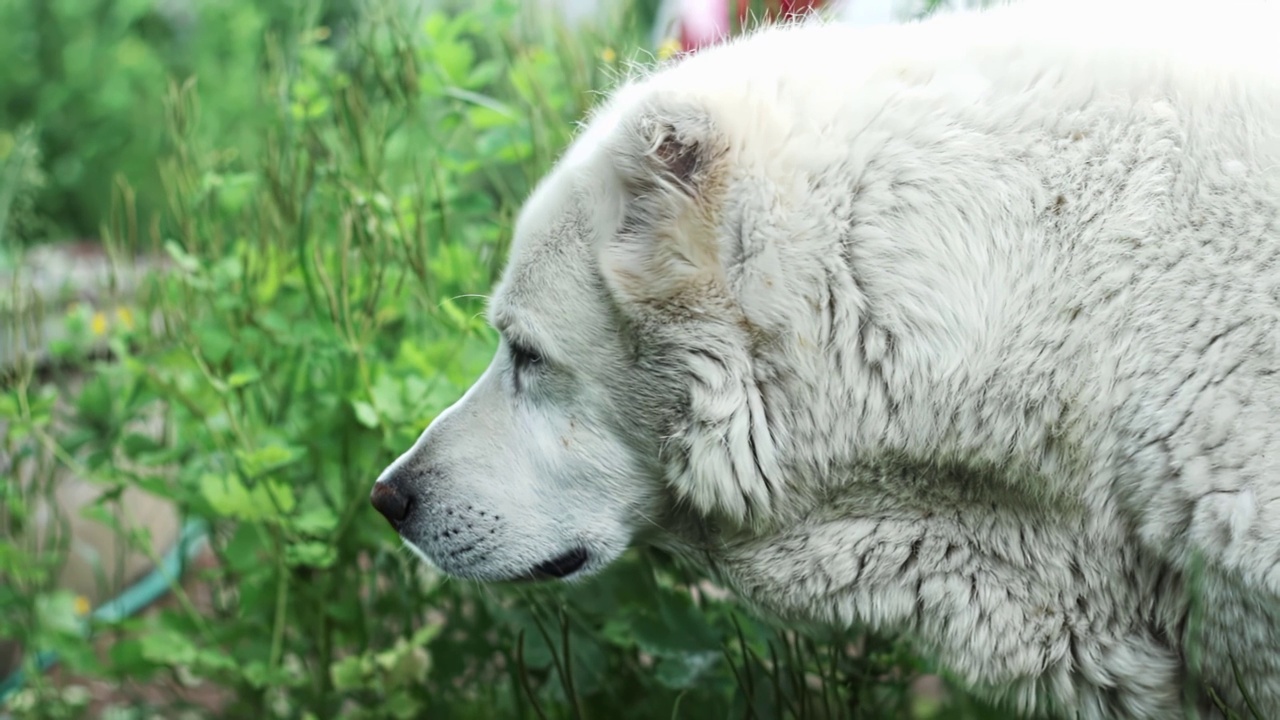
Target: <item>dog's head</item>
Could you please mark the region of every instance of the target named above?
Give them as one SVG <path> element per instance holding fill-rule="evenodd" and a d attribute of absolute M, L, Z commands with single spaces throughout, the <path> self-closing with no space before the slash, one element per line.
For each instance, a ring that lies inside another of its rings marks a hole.
<path fill-rule="evenodd" d="M 769 293 L 770 278 L 734 277 L 736 262 L 753 249 L 742 245 L 742 224 L 757 221 L 744 212 L 759 199 L 741 199 L 734 125 L 759 121 L 715 112 L 714 98 L 640 84 L 621 92 L 593 121 L 527 202 L 519 219 L 508 265 L 489 306 L 490 320 L 503 338 L 491 365 L 468 392 L 430 425 L 413 446 L 382 473 L 371 499 L 412 549 L 450 575 L 485 580 L 581 576 L 607 566 L 635 540 L 662 529 L 676 515 L 742 524 L 765 522 L 779 508 L 782 477 L 765 398 L 756 377 L 752 349 L 771 331 L 744 314 L 741 292 Z M 788 324 L 785 307 L 774 311 L 779 328 Z"/>

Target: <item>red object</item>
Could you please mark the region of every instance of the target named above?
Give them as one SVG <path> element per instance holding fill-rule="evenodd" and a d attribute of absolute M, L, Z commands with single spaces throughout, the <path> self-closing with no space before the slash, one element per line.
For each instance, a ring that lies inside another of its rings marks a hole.
<path fill-rule="evenodd" d="M 821 6 L 821 0 L 777 0 L 777 7 L 776 12 L 772 2 L 768 4 L 765 10 L 765 19 L 772 20 L 780 18 L 785 19 L 798 15 L 802 15 Z M 749 7 L 749 0 L 737 0 L 739 22 L 745 20 Z"/>
<path fill-rule="evenodd" d="M 729 9 L 727 0 L 683 0 L 680 21 L 680 45 L 683 52 L 692 52 L 719 42 L 729 35 Z M 764 22 L 772 22 L 803 15 L 816 9 L 822 5 L 822 0 L 775 0 L 766 4 L 764 15 L 760 20 Z M 735 0 L 736 13 L 739 24 L 747 22 L 750 10 L 750 0 Z"/>

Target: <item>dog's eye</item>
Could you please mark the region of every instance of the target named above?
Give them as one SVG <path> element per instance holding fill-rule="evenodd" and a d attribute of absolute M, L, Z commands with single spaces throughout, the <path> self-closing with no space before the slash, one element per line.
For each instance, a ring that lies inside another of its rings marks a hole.
<path fill-rule="evenodd" d="M 542 357 L 537 352 L 526 346 L 519 343 L 508 341 L 508 344 L 512 357 L 514 368 L 517 373 L 523 372 L 532 366 L 542 363 Z"/>

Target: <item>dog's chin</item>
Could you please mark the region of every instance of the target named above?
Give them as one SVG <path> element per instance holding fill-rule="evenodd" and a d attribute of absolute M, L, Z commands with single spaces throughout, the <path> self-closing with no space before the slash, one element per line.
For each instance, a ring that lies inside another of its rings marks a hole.
<path fill-rule="evenodd" d="M 572 581 L 592 575 L 600 567 L 591 551 L 579 545 L 552 557 L 525 569 L 515 568 L 456 565 L 437 561 L 413 542 L 402 537 L 403 543 L 424 563 L 449 576 L 460 579 L 488 582 L 533 583 L 559 580 Z"/>

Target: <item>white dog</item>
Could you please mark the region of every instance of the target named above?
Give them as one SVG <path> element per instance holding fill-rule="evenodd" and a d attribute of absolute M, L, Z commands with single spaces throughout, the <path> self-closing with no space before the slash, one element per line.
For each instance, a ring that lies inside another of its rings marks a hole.
<path fill-rule="evenodd" d="M 1085 718 L 1165 718 L 1216 711 L 1211 693 L 1238 710 L 1280 718 L 1280 14 L 1260 3 L 1223 7 L 1217 18 L 1178 13 L 1175 2 L 1150 8 L 1017 7 L 873 29 L 817 24 L 772 30 L 696 55 L 619 89 L 528 201 L 490 317 L 504 342 L 484 376 L 378 479 L 372 500 L 418 553 L 452 575 L 483 580 L 584 576 L 605 566 L 633 542 L 658 544 L 703 564 L 751 603 L 778 616 L 903 631 L 975 690 L 1024 710 Z"/>

